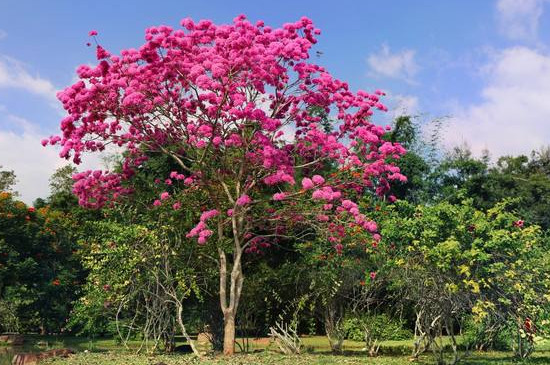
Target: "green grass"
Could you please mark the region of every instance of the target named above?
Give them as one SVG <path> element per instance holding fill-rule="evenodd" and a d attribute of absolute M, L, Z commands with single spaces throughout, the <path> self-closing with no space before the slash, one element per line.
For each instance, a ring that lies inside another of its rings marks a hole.
<path fill-rule="evenodd" d="M 297 365 L 316 364 L 323 365 L 336 364 L 361 365 L 365 364 L 380 365 L 403 365 L 411 363 L 407 356 L 382 356 L 374 358 L 369 358 L 364 355 L 344 355 L 308 354 L 288 356 L 266 352 L 258 354 L 238 354 L 230 358 L 219 357 L 203 359 L 200 363 L 205 365 L 251 365 L 255 364 L 278 365 Z M 167 355 L 149 356 L 129 354 L 111 353 L 81 353 L 67 359 L 58 359 L 44 363 L 52 365 L 94 365 L 98 364 L 113 365 L 149 365 L 161 363 L 168 365 L 182 365 L 195 364 L 200 362 L 190 355 Z M 461 364 L 474 365 L 486 365 L 515 364 L 509 353 L 493 352 L 475 354 Z M 550 354 L 541 355 L 536 353 L 533 357 L 521 363 L 524 364 L 550 364 Z M 422 365 L 433 364 L 432 358 L 424 355 L 416 364 Z"/>
<path fill-rule="evenodd" d="M 269 364 L 294 365 L 317 364 L 325 365 L 334 364 L 347 364 L 400 365 L 411 364 L 409 357 L 412 346 L 412 341 L 389 341 L 383 342 L 381 347 L 382 355 L 375 358 L 369 358 L 362 350 L 363 342 L 345 341 L 343 354 L 335 355 L 330 353 L 327 339 L 322 336 L 303 337 L 303 343 L 308 352 L 301 355 L 289 356 L 279 354 L 275 345 L 259 344 L 252 339 L 248 339 L 251 353 L 246 354 L 240 353 L 230 358 L 215 356 L 205 357 L 200 363 L 206 365 L 216 364 L 235 365 Z M 66 359 L 54 359 L 40 363 L 54 365 L 154 365 L 160 363 L 168 365 L 183 365 L 199 363 L 193 356 L 188 354 L 156 355 L 136 354 L 123 348 L 112 339 L 98 339 L 91 341 L 85 338 L 79 337 L 47 336 L 27 336 L 26 351 L 37 351 L 53 348 L 67 347 L 76 350 L 77 354 Z M 479 353 L 475 352 L 460 364 L 475 365 L 515 364 L 511 352 L 487 352 Z M 546 343 L 529 359 L 521 364 L 550 364 L 550 344 Z M 425 354 L 414 364 L 425 365 L 435 363 L 429 353 Z M 132 342 L 131 346 L 135 351 L 139 342 Z"/>

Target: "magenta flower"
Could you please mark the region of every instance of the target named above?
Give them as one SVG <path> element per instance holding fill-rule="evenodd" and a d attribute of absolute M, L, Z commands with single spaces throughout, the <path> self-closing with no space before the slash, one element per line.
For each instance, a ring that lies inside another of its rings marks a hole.
<path fill-rule="evenodd" d="M 244 194 L 237 199 L 236 204 L 242 206 L 246 205 L 252 202 L 251 198 L 248 195 Z"/>
<path fill-rule="evenodd" d="M 281 201 L 285 199 L 287 195 L 287 194 L 283 192 L 284 193 L 275 193 L 272 198 L 273 198 L 273 200 L 277 201 Z"/>
<path fill-rule="evenodd" d="M 212 210 L 206 211 L 201 214 L 200 221 L 203 222 L 216 216 L 219 214 L 218 210 L 214 209 Z"/>
<path fill-rule="evenodd" d="M 161 192 L 160 199 L 163 200 L 169 199 L 170 195 L 168 192 L 163 192 L 162 194 Z"/>
<path fill-rule="evenodd" d="M 153 206 L 160 206 L 162 204 L 160 200 L 156 199 L 158 200 L 156 200 L 153 202 Z"/>
<path fill-rule="evenodd" d="M 181 207 L 181 203 L 179 202 L 175 202 L 177 203 L 174 203 L 172 207 L 173 207 L 174 210 L 179 210 Z"/>
<path fill-rule="evenodd" d="M 326 215 L 320 214 L 316 216 L 317 220 L 321 222 L 325 222 L 329 221 L 329 217 Z"/>
<path fill-rule="evenodd" d="M 372 221 L 365 222 L 364 227 L 364 228 L 370 232 L 376 232 L 378 228 L 376 223 L 373 221 Z"/>
<path fill-rule="evenodd" d="M 99 33 L 95 30 L 90 30 L 92 31 L 89 31 L 88 35 L 91 36 L 95 36 Z"/>
<path fill-rule="evenodd" d="M 325 181 L 325 180 L 322 176 L 318 175 L 314 175 L 312 178 L 313 183 L 317 184 L 315 185 L 320 185 L 324 183 Z"/>
<path fill-rule="evenodd" d="M 309 178 L 303 178 L 302 181 L 302 187 L 307 190 L 311 189 L 315 186 L 314 185 L 313 181 Z"/>
<path fill-rule="evenodd" d="M 522 228 L 524 225 L 524 221 L 522 220 L 518 220 L 513 223 L 513 224 L 515 227 Z"/>

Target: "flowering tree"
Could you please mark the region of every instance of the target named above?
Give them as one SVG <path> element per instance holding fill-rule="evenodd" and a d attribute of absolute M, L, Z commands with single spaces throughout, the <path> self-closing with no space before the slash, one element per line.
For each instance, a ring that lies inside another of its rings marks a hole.
<path fill-rule="evenodd" d="M 197 192 L 207 197 L 198 224 L 186 235 L 202 245 L 214 245 L 218 251 L 220 304 L 224 317 L 224 353 L 232 354 L 234 350 L 235 320 L 243 283 L 242 261 L 244 254 L 253 253 L 272 243 L 274 239 L 290 234 L 286 229 L 290 223 L 312 230 L 337 251 L 344 249 L 347 229 L 363 229 L 377 236 L 377 225 L 361 213 L 353 199 L 368 190 L 380 195 L 387 193 L 391 179 L 405 180 L 393 162 L 406 151 L 398 144 L 383 141 L 384 128 L 373 124 L 369 119 L 374 109 L 386 110 L 379 100 L 381 92 L 350 91 L 347 83 L 335 79 L 322 67 L 308 61 L 308 54 L 320 32 L 306 17 L 275 30 L 259 21 L 254 25 L 240 15 L 229 25 L 216 25 L 206 19 L 196 23 L 189 19 L 182 20 L 183 31 L 166 26 L 153 27 L 146 30 L 145 44 L 138 49 L 128 49 L 115 56 L 97 44 L 97 67 L 81 66 L 76 70 L 81 80 L 57 94 L 68 114 L 61 122 L 62 135 L 43 140 L 43 144 L 61 145 L 61 157 L 80 163 L 82 153 L 102 150 L 111 143 L 124 151 L 121 172 L 87 171 L 75 175 L 74 190 L 83 206 L 97 208 L 116 201 L 132 191 L 128 179 L 147 162 L 147 156 L 158 153 L 171 157 L 180 168 L 166 176 L 157 176 L 166 189 L 151 204 L 151 209 L 169 203 L 176 211 L 181 208 L 180 197 Z M 333 116 L 337 121 L 327 125 L 315 110 Z"/>
<path fill-rule="evenodd" d="M 0 331 L 23 331 L 58 332 L 63 329 L 72 306 L 82 273 L 79 263 L 75 259 L 74 251 L 76 247 L 74 236 L 76 230 L 75 221 L 71 215 L 50 209 L 49 207 L 35 208 L 15 199 L 13 194 L 6 192 L 0 192 Z"/>

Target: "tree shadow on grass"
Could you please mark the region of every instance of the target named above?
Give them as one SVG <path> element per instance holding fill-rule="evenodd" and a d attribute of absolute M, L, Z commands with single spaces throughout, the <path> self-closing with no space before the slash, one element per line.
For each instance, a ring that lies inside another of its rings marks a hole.
<path fill-rule="evenodd" d="M 515 364 L 521 364 L 546 365 L 550 364 L 550 356 L 532 357 L 527 359 L 519 360 L 511 356 L 504 356 L 506 355 L 491 357 L 484 357 L 477 355 L 469 357 L 460 362 L 460 364 L 469 365 L 482 365 Z"/>

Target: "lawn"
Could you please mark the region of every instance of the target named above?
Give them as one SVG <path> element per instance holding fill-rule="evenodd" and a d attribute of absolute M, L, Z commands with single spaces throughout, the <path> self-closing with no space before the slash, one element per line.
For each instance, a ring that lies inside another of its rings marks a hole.
<path fill-rule="evenodd" d="M 334 355 L 319 353 L 289 356 L 266 352 L 255 354 L 238 354 L 231 358 L 218 357 L 205 359 L 200 363 L 205 365 L 216 364 L 238 365 L 267 364 L 294 365 L 317 364 L 342 364 L 357 365 L 366 363 L 374 365 L 402 365 L 412 363 L 407 356 L 383 356 L 372 358 L 357 354 L 351 355 Z M 113 365 L 151 365 L 155 364 L 178 365 L 196 364 L 200 362 L 189 355 L 167 355 L 149 356 L 109 352 L 105 353 L 81 353 L 70 358 L 44 362 L 51 365 L 94 365 L 98 364 Z M 475 365 L 515 364 L 509 353 L 495 352 L 490 352 L 479 354 L 474 354 L 461 364 Z M 550 364 L 550 353 L 537 353 L 531 358 L 523 362 L 523 364 Z M 424 355 L 416 364 L 434 364 L 433 358 Z"/>
<path fill-rule="evenodd" d="M 410 364 L 411 341 L 389 341 L 382 343 L 381 350 L 384 354 L 375 358 L 369 358 L 361 349 L 364 345 L 360 342 L 346 341 L 344 345 L 344 353 L 340 355 L 334 355 L 330 353 L 326 338 L 321 336 L 303 337 L 303 342 L 307 352 L 301 355 L 288 356 L 279 354 L 274 344 L 268 345 L 266 341 L 248 340 L 250 346 L 248 354 L 240 353 L 231 358 L 227 358 L 220 356 L 206 356 L 200 363 L 205 365 L 214 364 L 240 365 L 265 364 L 297 365 L 308 364 L 348 364 L 399 365 Z M 42 362 L 51 365 L 153 365 L 157 364 L 176 365 L 197 364 L 198 360 L 189 354 L 157 355 L 136 354 L 131 351 L 125 350 L 112 339 L 97 339 L 92 341 L 88 339 L 79 337 L 51 337 L 30 336 L 25 351 L 38 351 L 42 349 L 67 347 L 75 350 L 77 354 L 65 359 L 55 359 Z M 461 363 L 472 365 L 476 364 L 485 365 L 510 364 L 515 363 L 510 352 L 476 352 Z M 542 345 L 533 357 L 522 363 L 529 364 L 550 364 L 550 344 L 546 343 Z M 434 364 L 432 356 L 428 354 L 421 357 L 417 364 Z M 130 345 L 135 348 L 139 343 L 135 342 Z"/>

